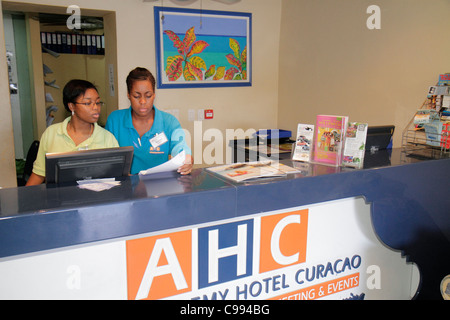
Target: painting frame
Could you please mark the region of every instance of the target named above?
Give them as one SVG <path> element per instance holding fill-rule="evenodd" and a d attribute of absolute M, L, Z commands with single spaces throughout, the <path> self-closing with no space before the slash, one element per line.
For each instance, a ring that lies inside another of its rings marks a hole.
<path fill-rule="evenodd" d="M 161 89 L 168 88 L 196 88 L 219 87 L 243 87 L 252 85 L 252 13 L 165 7 L 154 6 L 154 13 L 156 62 L 156 76 L 157 88 Z"/>

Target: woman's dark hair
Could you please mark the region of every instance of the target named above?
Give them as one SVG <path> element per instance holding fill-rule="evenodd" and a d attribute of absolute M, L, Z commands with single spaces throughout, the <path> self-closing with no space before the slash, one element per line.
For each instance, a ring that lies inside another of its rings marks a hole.
<path fill-rule="evenodd" d="M 94 89 L 98 92 L 98 91 L 95 85 L 90 82 L 85 80 L 73 79 L 68 82 L 65 86 L 63 90 L 63 103 L 65 108 L 68 112 L 72 112 L 71 111 L 68 105 L 70 103 L 75 103 L 77 98 L 84 95 L 87 90 L 90 89 Z"/>
<path fill-rule="evenodd" d="M 130 93 L 133 85 L 135 81 L 149 80 L 151 82 L 153 91 L 155 90 L 155 79 L 151 72 L 145 68 L 139 67 L 138 67 L 130 71 L 130 72 L 126 79 L 126 81 L 128 93 Z"/>

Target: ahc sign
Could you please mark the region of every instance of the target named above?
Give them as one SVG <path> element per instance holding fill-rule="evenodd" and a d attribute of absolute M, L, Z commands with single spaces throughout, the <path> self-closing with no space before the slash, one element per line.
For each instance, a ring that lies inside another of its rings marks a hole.
<path fill-rule="evenodd" d="M 117 239 L 5 258 L 0 260 L 0 299 L 160 299 L 201 300 L 205 299 L 250 300 L 278 299 L 283 300 L 341 299 L 409 299 L 415 295 L 419 281 L 419 273 L 416 265 L 406 262 L 399 252 L 390 249 L 380 242 L 373 230 L 370 215 L 370 206 L 361 198 L 350 198 L 301 207 L 290 208 L 152 233 Z"/>
<path fill-rule="evenodd" d="M 305 300 L 323 298 L 364 298 L 373 296 L 385 299 L 385 290 L 391 290 L 389 285 L 383 278 L 397 277 L 386 273 L 395 272 L 388 263 L 392 254 L 369 232 L 371 227 L 366 204 L 360 204 L 362 200 L 352 199 L 305 208 L 294 208 L 200 226 L 190 229 L 135 239 L 126 241 L 128 299 L 230 299 L 234 300 L 263 299 L 278 299 Z M 397 257 L 399 273 L 413 273 L 413 265 L 407 265 Z M 359 216 L 359 220 L 369 223 L 363 230 L 352 230 L 356 225 L 351 219 Z M 397 299 L 410 298 L 408 278 L 404 278 L 404 296 L 398 295 Z M 369 238 L 374 250 L 378 245 L 379 254 L 368 253 L 365 243 Z M 333 249 L 337 243 L 342 243 L 339 250 L 323 250 L 324 243 Z M 346 241 L 340 236 L 335 236 L 346 232 L 345 238 L 352 234 L 353 239 Z M 331 229 L 335 232 L 324 232 L 320 229 Z M 366 209 L 355 212 L 355 208 Z"/>

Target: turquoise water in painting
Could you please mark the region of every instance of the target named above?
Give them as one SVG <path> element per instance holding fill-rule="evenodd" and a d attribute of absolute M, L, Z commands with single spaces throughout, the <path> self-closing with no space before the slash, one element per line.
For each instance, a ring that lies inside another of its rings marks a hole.
<path fill-rule="evenodd" d="M 231 66 L 225 56 L 230 53 L 233 54 L 233 52 L 229 45 L 230 37 L 228 36 L 196 35 L 196 41 L 203 40 L 210 45 L 201 53 L 195 55 L 202 58 L 205 62 L 208 69 L 212 64 L 216 65 L 216 68 L 220 66 L 224 66 L 228 70 Z M 164 70 L 166 67 L 166 62 L 168 57 L 172 56 L 179 55 L 178 51 L 173 47 L 173 43 L 166 34 L 163 34 L 164 60 Z M 232 38 L 238 42 L 240 46 L 240 54 L 247 44 L 247 37 L 241 37 L 233 36 Z M 184 34 L 177 34 L 182 42 L 184 38 Z"/>

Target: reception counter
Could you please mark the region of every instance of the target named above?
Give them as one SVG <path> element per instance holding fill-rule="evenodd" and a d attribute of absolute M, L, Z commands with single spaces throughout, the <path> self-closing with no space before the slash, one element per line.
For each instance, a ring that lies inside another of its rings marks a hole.
<path fill-rule="evenodd" d="M 316 164 L 284 161 L 300 170 L 284 177 L 237 183 L 222 178 L 204 169 L 196 169 L 189 177 L 176 175 L 143 179 L 137 176 L 124 179 L 119 186 L 100 192 L 81 189 L 76 186 L 53 187 L 44 185 L 0 190 L 0 299 L 231 299 L 235 300 L 264 299 L 441 299 L 441 282 L 450 272 L 450 199 L 448 195 L 450 176 L 450 158 L 422 160 L 407 157 L 398 149 L 366 155 L 365 169 L 338 168 Z"/>

